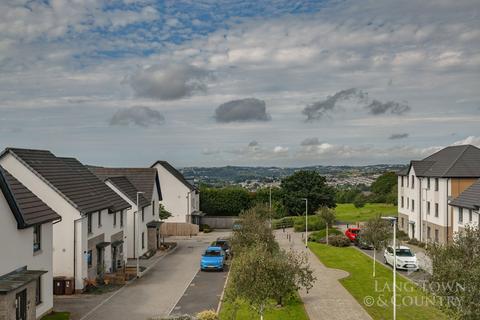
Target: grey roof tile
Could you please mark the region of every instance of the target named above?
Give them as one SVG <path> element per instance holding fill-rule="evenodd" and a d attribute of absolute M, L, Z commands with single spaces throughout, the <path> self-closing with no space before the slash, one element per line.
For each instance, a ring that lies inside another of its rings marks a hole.
<path fill-rule="evenodd" d="M 182 173 L 169 164 L 167 161 L 159 160 L 158 159 L 151 167 L 153 168 L 156 164 L 160 164 L 161 165 L 175 177 L 181 182 L 188 188 L 192 191 L 197 190 L 197 188 L 186 180 Z"/>
<path fill-rule="evenodd" d="M 473 184 L 462 192 L 460 195 L 450 202 L 450 205 L 465 208 L 477 210 L 480 206 L 480 179 Z"/>

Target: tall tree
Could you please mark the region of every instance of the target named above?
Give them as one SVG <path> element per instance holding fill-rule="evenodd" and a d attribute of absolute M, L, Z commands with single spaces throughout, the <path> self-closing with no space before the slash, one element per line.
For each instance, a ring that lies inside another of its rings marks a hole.
<path fill-rule="evenodd" d="M 317 172 L 302 170 L 296 172 L 292 175 L 283 179 L 281 183 L 281 186 L 283 193 L 284 204 L 289 213 L 299 215 L 303 215 L 305 212 L 305 202 L 301 199 L 308 198 L 308 214 L 312 214 L 322 206 L 331 207 L 329 208 L 335 207 L 335 193 L 334 189 L 326 184 L 326 179 Z"/>
<path fill-rule="evenodd" d="M 388 244 L 392 235 L 392 228 L 390 222 L 381 218 L 381 215 L 378 216 L 367 221 L 364 227 L 360 236 L 368 243 L 372 245 L 374 250 L 373 269 L 373 277 L 377 276 L 376 275 L 376 251 L 385 248 Z"/>
<path fill-rule="evenodd" d="M 328 233 L 329 227 L 331 227 L 335 221 L 336 217 L 335 215 L 335 211 L 333 209 L 326 207 L 322 207 L 315 213 L 325 222 L 326 228 L 326 241 L 327 245 L 329 241 L 328 239 L 329 235 Z"/>
<path fill-rule="evenodd" d="M 432 261 L 432 273 L 429 287 L 435 290 L 434 295 L 447 299 L 452 303 L 443 303 L 444 310 L 450 314 L 453 318 L 464 320 L 469 320 L 480 319 L 480 227 L 467 227 L 464 231 L 457 234 L 453 241 L 443 245 L 434 244 L 429 246 L 427 251 Z"/>

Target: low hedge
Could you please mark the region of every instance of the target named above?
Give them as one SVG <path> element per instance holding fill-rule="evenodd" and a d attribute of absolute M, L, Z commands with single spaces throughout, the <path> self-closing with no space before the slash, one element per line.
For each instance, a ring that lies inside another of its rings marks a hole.
<path fill-rule="evenodd" d="M 351 242 L 345 235 L 341 234 L 339 235 L 335 235 L 329 236 L 329 243 L 331 246 L 340 247 L 346 247 L 351 245 Z"/>
<path fill-rule="evenodd" d="M 312 242 L 323 243 L 325 242 L 326 234 L 326 229 L 321 229 L 323 230 L 313 232 L 310 234 L 308 240 Z M 334 228 L 329 228 L 328 233 L 329 233 L 329 237 L 333 235 L 340 235 L 343 233 L 339 230 Z"/>
<path fill-rule="evenodd" d="M 326 225 L 318 216 L 313 215 L 308 217 L 308 231 L 318 231 L 323 229 L 327 226 Z M 304 232 L 306 228 L 305 225 L 305 217 L 296 217 L 294 223 L 294 231 L 297 232 Z"/>
<path fill-rule="evenodd" d="M 294 221 L 295 217 L 292 217 L 288 216 L 280 219 L 276 219 L 272 221 L 272 227 L 273 229 L 290 228 L 294 226 Z"/>

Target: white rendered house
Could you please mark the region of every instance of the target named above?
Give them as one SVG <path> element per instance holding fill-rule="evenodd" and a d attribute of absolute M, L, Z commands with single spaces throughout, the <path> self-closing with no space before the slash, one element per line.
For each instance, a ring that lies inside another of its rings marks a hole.
<path fill-rule="evenodd" d="M 410 236 L 424 242 L 435 242 L 444 243 L 452 240 L 455 229 L 455 221 L 453 208 L 449 205 L 450 201 L 457 197 L 466 189 L 480 178 L 480 149 L 471 145 L 447 147 L 420 161 L 411 161 L 409 167 L 398 173 L 398 227 Z"/>
<path fill-rule="evenodd" d="M 143 255 L 150 250 L 157 250 L 160 246 L 160 235 L 159 202 L 162 198 L 162 192 L 160 188 L 160 184 L 156 170 L 149 168 L 112 168 L 89 166 L 90 170 L 109 187 L 126 201 L 131 207 L 127 212 L 127 236 L 128 258 L 135 258 Z M 137 192 L 142 192 L 138 195 L 139 205 L 139 209 L 137 209 Z"/>
<path fill-rule="evenodd" d="M 0 167 L 0 244 L 0 303 L 0 319 L 13 319 L 18 318 L 30 320 L 39 319 L 44 315 L 51 312 L 53 308 L 53 292 L 52 288 L 53 280 L 52 264 L 53 244 L 52 238 L 53 230 L 52 223 L 60 220 L 60 216 L 5 170 Z"/>
<path fill-rule="evenodd" d="M 109 188 L 76 159 L 57 157 L 47 150 L 36 150 L 7 148 L 0 157 L 0 164 L 39 198 L 61 216 L 61 221 L 53 225 L 53 276 L 59 276 L 73 278 L 76 291 L 83 291 L 86 279 L 92 280 L 106 273 L 121 271 L 127 259 L 126 248 L 123 244 L 126 239 L 126 211 L 131 206 Z"/>
<path fill-rule="evenodd" d="M 199 224 L 199 218 L 202 214 L 200 211 L 200 195 L 199 190 L 185 179 L 183 175 L 166 161 L 156 161 L 151 167 L 157 170 L 162 191 L 162 203 L 167 211 L 173 215 L 165 222 L 182 222 Z"/>
<path fill-rule="evenodd" d="M 450 202 L 450 205 L 453 209 L 453 233 L 462 232 L 467 226 L 480 228 L 480 179 L 473 184 L 464 191 L 457 197 Z"/>

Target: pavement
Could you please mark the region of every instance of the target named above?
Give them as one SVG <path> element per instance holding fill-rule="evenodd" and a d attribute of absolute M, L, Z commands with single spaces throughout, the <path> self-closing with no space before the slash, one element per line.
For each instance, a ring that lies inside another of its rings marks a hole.
<path fill-rule="evenodd" d="M 303 290 L 299 292 L 309 317 L 312 320 L 371 320 L 372 319 L 359 303 L 350 294 L 340 283 L 338 280 L 348 276 L 348 272 L 342 270 L 327 268 L 320 261 L 312 252 L 305 247 L 305 243 L 302 240 L 302 234 L 293 232 L 293 229 L 286 229 L 286 231 L 278 230 L 275 232 L 276 238 L 282 248 L 306 253 L 309 259 L 310 266 L 314 273 L 314 275 L 317 279 L 313 287 L 308 293 Z M 287 235 L 292 237 L 290 242 Z"/>
<path fill-rule="evenodd" d="M 114 292 L 100 295 L 87 295 L 83 294 L 59 298 L 54 300 L 54 310 L 59 311 L 71 311 L 71 320 L 144 320 L 169 315 L 177 304 L 183 298 L 185 293 L 190 294 L 188 289 L 195 279 L 199 270 L 199 263 L 201 254 L 211 242 L 217 238 L 227 236 L 228 232 L 214 232 L 207 234 L 203 234 L 191 238 L 185 237 L 170 237 L 165 241 L 178 243 L 176 249 L 169 254 L 158 258 L 149 268 L 142 277 L 131 282 Z M 212 300 L 220 301 L 217 292 L 213 290 L 207 294 L 198 292 L 190 296 L 194 300 L 198 300 L 200 307 L 204 307 L 203 303 L 208 300 L 211 305 Z M 196 306 L 187 299 L 185 305 L 185 309 L 193 310 Z M 224 279 L 225 273 L 218 273 L 219 278 Z M 204 282 L 203 277 L 200 282 Z M 214 295 L 213 299 L 209 296 Z"/>

